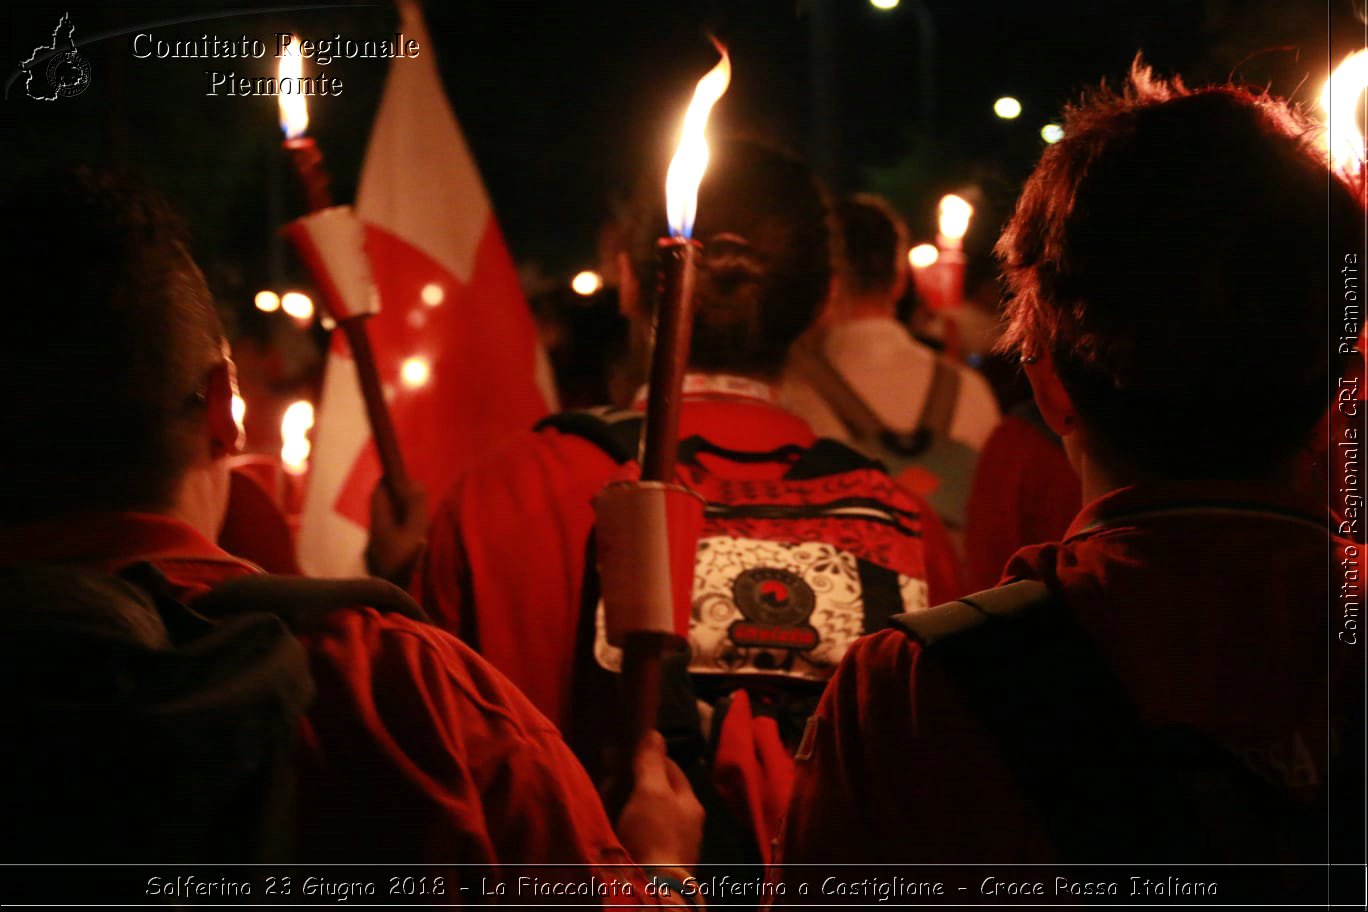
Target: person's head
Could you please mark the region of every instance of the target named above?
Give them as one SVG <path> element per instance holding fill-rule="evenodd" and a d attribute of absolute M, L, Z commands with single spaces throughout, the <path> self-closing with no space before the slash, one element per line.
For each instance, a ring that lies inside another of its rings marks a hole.
<path fill-rule="evenodd" d="M 800 160 L 770 147 L 748 140 L 725 139 L 711 143 L 709 164 L 699 190 L 694 238 L 701 242 L 689 365 L 696 370 L 778 378 L 791 344 L 813 323 L 827 294 L 832 270 L 826 196 L 814 175 Z M 635 319 L 647 320 L 654 311 L 658 289 L 657 239 L 665 233 L 663 180 L 653 180 L 639 201 L 629 235 L 621 291 L 623 311 Z"/>
<path fill-rule="evenodd" d="M 903 221 L 885 200 L 874 195 L 859 194 L 842 199 L 835 207 L 834 213 L 839 235 L 840 255 L 837 260 L 833 306 L 835 319 L 850 316 L 852 311 L 881 310 L 891 315 L 906 289 L 908 278 L 907 252 L 909 247 L 908 232 Z"/>
<path fill-rule="evenodd" d="M 5 427 L 6 443 L 0 450 L 0 514 L 8 521 L 30 521 L 89 511 L 161 512 L 181 516 L 210 534 L 221 521 L 227 494 L 226 456 L 238 448 L 237 428 L 232 415 L 233 375 L 214 306 L 204 279 L 188 253 L 181 223 L 157 196 L 85 170 L 55 174 L 11 194 L 2 204 L 4 219 L 12 228 L 8 248 L 9 322 L 0 339 L 0 426 Z"/>
<path fill-rule="evenodd" d="M 1362 213 L 1352 193 L 1329 174 L 1314 131 L 1297 113 L 1279 100 L 1226 86 L 1187 91 L 1179 81 L 1160 82 L 1138 61 L 1123 92 L 1100 90 L 1066 113 L 1065 137 L 1043 153 L 997 246 L 1009 292 L 1003 345 L 1021 353 L 1046 420 L 1100 466 L 1137 477 L 1196 479 L 1271 477 L 1283 469 L 1327 407 L 1327 228 L 1350 248 Z"/>

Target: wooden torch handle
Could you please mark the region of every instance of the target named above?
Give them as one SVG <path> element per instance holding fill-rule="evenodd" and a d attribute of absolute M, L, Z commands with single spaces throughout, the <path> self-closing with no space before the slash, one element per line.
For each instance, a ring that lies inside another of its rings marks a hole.
<path fill-rule="evenodd" d="M 404 511 L 404 493 L 409 490 L 409 480 L 393 423 L 386 400 L 363 317 L 354 317 L 339 321 L 338 326 L 345 334 L 353 356 L 368 418 L 383 472 L 383 479 L 397 514 L 402 518 Z"/>
<path fill-rule="evenodd" d="M 672 482 L 674 476 L 683 381 L 689 353 L 698 243 L 681 239 L 661 239 L 659 248 L 663 286 L 656 312 L 645 424 L 640 457 L 643 481 Z M 630 783 L 633 757 L 642 738 L 656 727 L 660 695 L 662 655 L 669 638 L 659 633 L 628 634 L 625 642 L 621 674 L 626 715 L 623 732 L 621 777 Z"/>
<path fill-rule="evenodd" d="M 288 154 L 300 187 L 305 196 L 309 211 L 316 212 L 326 209 L 332 206 L 329 174 L 320 149 L 312 137 L 304 136 L 284 141 L 284 147 Z"/>

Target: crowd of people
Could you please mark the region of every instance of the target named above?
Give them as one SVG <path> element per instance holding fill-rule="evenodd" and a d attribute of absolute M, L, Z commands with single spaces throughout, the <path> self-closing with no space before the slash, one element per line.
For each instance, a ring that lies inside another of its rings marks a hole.
<path fill-rule="evenodd" d="M 813 865 L 855 863 L 1326 862 L 1327 784 L 1362 795 L 1348 747 L 1363 740 L 1349 657 L 1326 649 L 1327 568 L 1345 546 L 1326 511 L 1325 429 L 1337 420 L 1328 391 L 1326 240 L 1359 250 L 1365 208 L 1354 188 L 1332 176 L 1311 127 L 1285 102 L 1228 85 L 1191 90 L 1137 66 L 1123 89 L 1094 91 L 1069 111 L 1061 141 L 1045 150 L 996 246 L 1006 290 L 1001 350 L 1019 360 L 1034 396 L 1003 413 L 983 376 L 911 334 L 895 312 L 909 285 L 907 230 L 887 203 L 863 194 L 833 201 L 803 161 L 755 140 L 719 139 L 699 191 L 696 311 L 680 416 L 678 480 L 705 497 L 687 650 L 666 663 L 658 724 L 627 764 L 619 753 L 621 653 L 606 639 L 594 536 L 596 494 L 633 470 L 646 396 L 558 414 L 479 458 L 449 492 L 409 491 L 402 512 L 377 488 L 366 580 L 317 580 L 262 573 L 251 543 L 280 532 L 232 521 L 229 459 L 240 450 L 232 353 L 179 219 L 152 194 L 92 170 L 65 173 L 7 198 L 13 295 L 28 305 L 0 337 L 6 446 L 0 453 L 0 588 L 4 603 L 7 860 L 556 864 L 563 878 L 617 877 L 654 903 L 692 902 L 683 886 L 707 866 L 753 862 L 779 885 Z M 645 352 L 658 294 L 656 247 L 664 200 L 650 198 L 621 226 L 617 289 L 635 353 Z"/>

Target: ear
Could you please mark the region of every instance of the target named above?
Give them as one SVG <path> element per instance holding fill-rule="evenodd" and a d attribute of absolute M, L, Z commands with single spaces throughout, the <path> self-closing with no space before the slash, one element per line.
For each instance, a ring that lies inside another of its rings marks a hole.
<path fill-rule="evenodd" d="M 237 392 L 235 366 L 231 359 L 226 359 L 212 368 L 207 380 L 206 396 L 207 430 L 211 457 L 215 459 L 225 458 L 240 453 L 243 447 L 243 434 L 233 414 L 233 399 Z"/>
<path fill-rule="evenodd" d="M 626 252 L 620 251 L 616 254 L 616 264 L 618 272 L 619 304 L 619 309 L 623 316 L 629 319 L 635 319 L 640 316 L 640 287 L 629 257 Z"/>
<path fill-rule="evenodd" d="M 1079 430 L 1079 422 L 1074 404 L 1058 375 L 1051 356 L 1047 354 L 1023 365 L 1032 389 L 1037 406 L 1048 426 L 1061 438 L 1067 437 Z"/>

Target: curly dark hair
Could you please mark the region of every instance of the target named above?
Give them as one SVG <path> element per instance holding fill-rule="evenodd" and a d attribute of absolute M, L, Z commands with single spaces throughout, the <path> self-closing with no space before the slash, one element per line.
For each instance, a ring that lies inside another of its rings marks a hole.
<path fill-rule="evenodd" d="M 1189 90 L 1178 79 L 1160 80 L 1138 59 L 1120 92 L 1102 87 L 1066 111 L 1064 138 L 1043 153 L 997 246 L 1009 295 L 1003 346 L 1027 356 L 1049 354 L 1080 415 L 1099 441 L 1127 463 L 1168 478 L 1256 477 L 1275 470 L 1302 445 L 1328 405 L 1326 304 L 1341 258 L 1330 269 L 1326 244 L 1356 252 L 1361 246 L 1362 203 L 1331 174 L 1315 127 L 1295 109 L 1277 98 L 1228 85 Z"/>
<path fill-rule="evenodd" d="M 814 322 L 827 296 L 832 268 L 830 210 L 824 189 L 803 161 L 772 146 L 749 139 L 731 138 L 712 143 L 709 165 L 700 187 L 694 236 L 702 243 L 689 365 L 698 369 L 778 377 L 793 342 Z M 642 185 L 629 226 L 629 252 L 646 312 L 653 312 L 658 291 L 657 239 L 666 230 L 661 180 L 653 175 Z"/>

